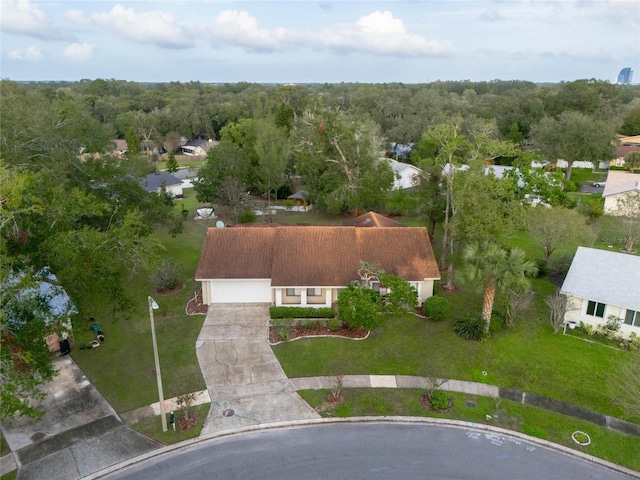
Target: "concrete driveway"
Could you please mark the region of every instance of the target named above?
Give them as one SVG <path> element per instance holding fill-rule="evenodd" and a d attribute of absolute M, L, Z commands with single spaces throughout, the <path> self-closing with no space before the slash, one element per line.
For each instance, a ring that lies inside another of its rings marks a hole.
<path fill-rule="evenodd" d="M 20 417 L 2 423 L 2 431 L 13 453 L 18 467 L 18 479 L 76 480 L 136 456 L 160 447 L 158 443 L 128 428 L 84 374 L 71 357 L 65 356 L 54 359 L 54 367 L 59 371 L 55 378 L 43 386 L 46 396 L 36 405 L 46 412 L 39 422 L 27 417 Z"/>
<path fill-rule="evenodd" d="M 261 304 L 223 304 L 211 305 L 196 344 L 196 352 L 212 403 L 201 434 L 205 435 L 235 428 L 279 422 L 321 418 L 298 394 L 292 382 L 288 379 L 268 344 L 269 305 Z"/>

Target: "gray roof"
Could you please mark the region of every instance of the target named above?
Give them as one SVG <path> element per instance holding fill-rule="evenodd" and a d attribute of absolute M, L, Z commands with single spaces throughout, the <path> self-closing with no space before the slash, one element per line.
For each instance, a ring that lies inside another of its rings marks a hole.
<path fill-rule="evenodd" d="M 561 292 L 603 303 L 640 311 L 640 256 L 635 255 L 583 247 L 579 247 L 563 284 Z"/>
<path fill-rule="evenodd" d="M 194 178 L 198 177 L 199 172 L 198 169 L 192 168 L 188 168 L 184 169 L 181 169 L 173 173 L 173 176 L 180 179 Z"/>
<path fill-rule="evenodd" d="M 183 182 L 170 173 L 166 172 L 159 172 L 150 174 L 140 180 L 140 185 L 148 192 L 154 192 L 158 190 L 162 185 L 167 186 L 177 185 Z"/>
<path fill-rule="evenodd" d="M 389 159 L 390 165 L 394 172 L 398 173 L 399 174 L 405 170 L 411 168 L 421 171 L 419 168 L 411 164 L 406 163 L 397 161 L 392 159 Z"/>

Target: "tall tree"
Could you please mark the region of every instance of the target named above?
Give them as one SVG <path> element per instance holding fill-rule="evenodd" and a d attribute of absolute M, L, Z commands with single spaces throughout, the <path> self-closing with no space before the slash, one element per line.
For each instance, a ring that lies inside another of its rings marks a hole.
<path fill-rule="evenodd" d="M 270 206 L 271 196 L 271 192 L 274 191 L 277 199 L 277 194 L 278 190 L 285 182 L 285 172 L 289 155 L 289 148 L 286 134 L 282 129 L 277 127 L 271 119 L 263 119 L 258 122 L 256 140 L 254 147 L 257 157 L 256 178 L 258 187 L 267 193 L 268 203 Z"/>
<path fill-rule="evenodd" d="M 566 181 L 571 179 L 572 166 L 577 161 L 589 161 L 593 162 L 606 161 L 614 158 L 615 152 L 614 144 L 616 139 L 611 123 L 574 111 L 567 111 L 560 114 L 559 118 L 546 117 L 532 128 L 532 136 L 535 144 L 546 156 L 548 160 L 555 163 L 559 159 L 565 160 L 568 165 L 565 176 Z"/>
<path fill-rule="evenodd" d="M 465 265 L 462 271 L 463 277 L 470 282 L 482 288 L 484 292 L 483 299 L 482 317 L 485 322 L 485 332 L 489 331 L 491 319 L 496 292 L 512 288 L 521 291 L 525 289 L 529 282 L 527 276 L 535 274 L 537 270 L 534 262 L 527 259 L 523 250 L 515 248 L 509 252 L 493 241 L 471 243 L 463 250 L 463 258 Z"/>
<path fill-rule="evenodd" d="M 546 208 L 542 205 L 531 209 L 528 217 L 529 221 L 529 231 L 534 239 L 544 251 L 545 259 L 549 259 L 557 247 L 565 244 L 571 241 L 576 242 L 580 242 L 586 240 L 589 235 L 589 229 L 585 217 L 575 210 L 559 207 Z"/>
<path fill-rule="evenodd" d="M 174 154 L 171 150 L 168 155 L 167 161 L 166 164 L 166 168 L 168 172 L 173 173 L 177 172 L 179 168 L 179 166 Z"/>
<path fill-rule="evenodd" d="M 317 207 L 330 213 L 371 209 L 383 204 L 393 184 L 393 172 L 388 161 L 383 158 L 383 142 L 377 125 L 368 117 L 352 115 L 338 110 L 322 110 L 315 112 L 308 111 L 296 120 L 292 134 L 292 143 L 296 157 L 298 173 L 304 177 L 307 189 Z"/>

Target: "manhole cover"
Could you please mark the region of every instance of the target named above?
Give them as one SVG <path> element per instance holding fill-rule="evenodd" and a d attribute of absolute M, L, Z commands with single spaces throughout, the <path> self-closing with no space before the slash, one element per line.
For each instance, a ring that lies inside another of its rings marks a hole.
<path fill-rule="evenodd" d="M 467 400 L 465 403 L 466 406 L 469 407 L 473 408 L 477 406 L 476 402 L 473 400 Z"/>
<path fill-rule="evenodd" d="M 235 413 L 236 412 L 232 409 L 227 409 L 223 411 L 223 416 L 226 417 L 230 417 L 234 415 Z"/>

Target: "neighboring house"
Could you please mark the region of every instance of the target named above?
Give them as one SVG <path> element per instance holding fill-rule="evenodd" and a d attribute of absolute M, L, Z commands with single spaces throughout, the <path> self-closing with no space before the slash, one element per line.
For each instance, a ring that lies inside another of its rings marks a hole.
<path fill-rule="evenodd" d="M 160 193 L 163 186 L 169 194 L 175 197 L 183 195 L 183 185 L 182 180 L 167 172 L 158 172 L 147 175 L 140 180 L 140 185 L 148 192 L 155 192 Z"/>
<path fill-rule="evenodd" d="M 407 189 L 419 184 L 422 170 L 415 166 L 410 164 L 401 162 L 391 159 L 387 159 L 389 162 L 395 176 L 394 182 L 392 190 Z"/>
<path fill-rule="evenodd" d="M 126 154 L 127 150 L 127 144 L 126 140 L 122 139 L 116 139 L 111 142 L 115 145 L 114 151 L 113 149 L 113 154 L 121 158 L 122 157 Z"/>
<path fill-rule="evenodd" d="M 11 302 L 32 301 L 43 302 L 46 307 L 40 312 L 47 324 L 52 326 L 54 331 L 45 338 L 46 343 L 50 351 L 57 352 L 61 350 L 61 341 L 66 340 L 70 341 L 72 337 L 72 325 L 70 317 L 79 312 L 62 286 L 58 284 L 57 278 L 47 266 L 39 272 L 37 276 L 44 280 L 34 281 L 34 286 L 20 291 Z M 9 324 L 24 322 L 23 317 L 12 318 L 13 310 L 10 303 L 7 306 Z"/>
<path fill-rule="evenodd" d="M 203 139 L 196 139 L 188 142 L 181 146 L 180 147 L 180 151 L 182 154 L 200 156 L 206 156 L 208 150 L 218 143 L 211 139 L 207 140 Z"/>
<path fill-rule="evenodd" d="M 193 188 L 193 181 L 197 179 L 199 174 L 198 169 L 194 169 L 184 168 L 186 169 L 181 169 L 173 173 L 173 176 L 181 180 L 182 182 L 182 188 Z"/>
<path fill-rule="evenodd" d="M 640 144 L 625 144 L 616 148 L 615 154 L 615 158 L 610 161 L 610 167 L 624 167 L 625 163 L 625 159 L 630 153 L 635 152 L 640 152 Z"/>
<path fill-rule="evenodd" d="M 622 319 L 620 334 L 625 338 L 630 338 L 632 332 L 640 336 L 640 256 L 583 247 L 579 247 L 561 289 L 561 293 L 567 295 L 568 305 L 564 323 L 572 322 L 589 324 L 598 329 L 612 316 Z"/>
<path fill-rule="evenodd" d="M 296 206 L 308 207 L 309 205 L 309 196 L 307 192 L 303 191 L 298 191 L 286 197 L 288 200 L 292 200 L 294 201 Z"/>
<path fill-rule="evenodd" d="M 241 227 L 209 228 L 196 274 L 196 280 L 202 284 L 203 304 L 228 303 L 267 303 L 279 306 L 331 307 L 336 301 L 340 290 L 359 278 L 357 271 L 360 261 L 371 262 L 386 272 L 407 280 L 417 290 L 420 302 L 433 295 L 433 284 L 440 276 L 426 229 L 414 227 L 389 227 L 361 228 L 350 226 L 247 226 Z"/>
<path fill-rule="evenodd" d="M 372 211 L 367 213 L 346 221 L 342 224 L 349 226 L 362 227 L 404 227 L 406 226 L 396 221 Z"/>
<path fill-rule="evenodd" d="M 620 215 L 624 213 L 618 205 L 618 200 L 635 193 L 640 192 L 640 174 L 636 174 L 625 171 L 613 170 L 609 170 L 604 190 L 602 194 L 604 198 L 604 213 L 612 215 Z"/>

